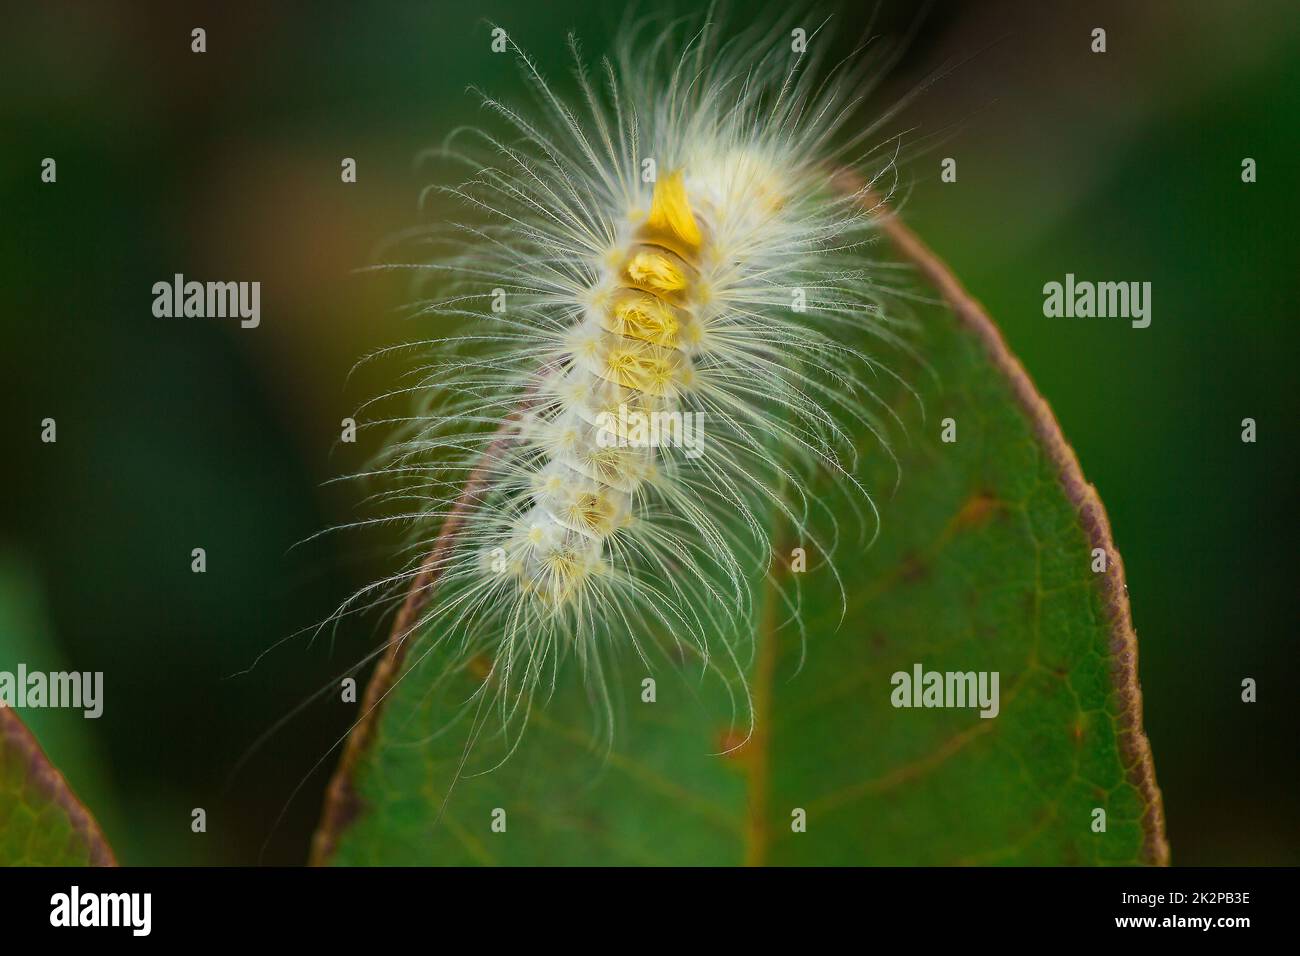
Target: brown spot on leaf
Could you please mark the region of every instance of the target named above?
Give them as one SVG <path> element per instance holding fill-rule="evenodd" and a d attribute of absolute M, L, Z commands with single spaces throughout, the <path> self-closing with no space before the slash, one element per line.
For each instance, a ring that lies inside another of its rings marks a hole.
<path fill-rule="evenodd" d="M 997 497 L 991 493 L 982 491 L 971 496 L 964 504 L 953 520 L 954 529 L 965 530 L 978 527 L 984 524 L 1001 509 L 1001 504 Z"/>
<path fill-rule="evenodd" d="M 747 756 L 749 740 L 744 732 L 735 728 L 728 728 L 721 731 L 717 736 L 717 751 L 729 759 L 736 760 L 743 760 Z"/>
<path fill-rule="evenodd" d="M 1073 723 L 1070 729 L 1071 738 L 1077 747 L 1082 744 L 1086 728 L 1087 720 L 1085 716 L 1080 714 Z"/>
<path fill-rule="evenodd" d="M 904 557 L 900 572 L 901 581 L 912 585 L 922 580 L 929 574 L 929 569 L 925 562 L 914 552 Z"/>

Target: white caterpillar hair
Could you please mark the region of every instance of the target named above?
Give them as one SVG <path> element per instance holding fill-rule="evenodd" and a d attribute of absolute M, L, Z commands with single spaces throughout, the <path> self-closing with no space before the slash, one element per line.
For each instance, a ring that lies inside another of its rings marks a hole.
<path fill-rule="evenodd" d="M 892 374 L 859 344 L 901 345 L 886 271 L 863 254 L 877 227 L 867 197 L 892 191 L 896 146 L 874 142 L 880 122 L 846 134 L 843 128 L 884 68 L 860 52 L 830 67 L 790 41 L 797 19 L 721 37 L 713 23 L 631 24 L 615 53 L 591 70 L 571 38 L 580 101 L 567 104 L 511 41 L 538 103 L 527 110 L 484 96 L 498 131 L 458 130 L 439 154 L 469 165 L 469 180 L 445 190 L 466 210 L 466 222 L 440 223 L 427 233 L 436 253 L 417 267 L 435 292 L 415 305 L 417 316 L 450 322 L 455 333 L 400 347 L 417 349 L 422 361 L 415 384 L 391 394 L 418 400 L 378 469 L 397 481 L 382 497 L 415 504 L 410 566 L 364 593 L 420 591 L 421 611 L 401 638 L 462 668 L 474 660 L 505 727 L 521 727 L 562 666 L 580 666 L 599 714 L 612 715 L 607 682 L 612 665 L 625 656 L 690 665 L 728 681 L 741 722 L 753 715 L 745 680 L 754 588 L 778 566 L 777 535 L 828 559 L 837 533 L 833 519 L 814 530 L 812 515 L 823 505 L 803 491 L 817 468 L 835 474 L 866 513 L 875 509 L 855 480 L 854 434 L 873 433 L 883 454 L 889 408 L 867 384 Z M 797 591 L 787 584 L 780 592 L 790 618 L 799 620 Z M 836 189 L 836 172 L 854 170 L 860 189 Z"/>

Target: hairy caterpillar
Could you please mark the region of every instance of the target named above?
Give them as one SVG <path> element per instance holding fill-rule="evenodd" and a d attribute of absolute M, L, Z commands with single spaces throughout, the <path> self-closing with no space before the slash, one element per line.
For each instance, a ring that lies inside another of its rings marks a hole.
<path fill-rule="evenodd" d="M 394 637 L 481 673 L 481 688 L 467 705 L 481 715 L 491 700 L 507 735 L 518 733 L 563 666 L 579 666 L 608 733 L 614 731 L 607 673 L 621 658 L 695 666 L 733 687 L 736 712 L 753 723 L 745 675 L 754 589 L 784 561 L 773 543 L 778 530 L 829 559 L 839 528 L 813 519 L 825 503 L 802 490 L 816 469 L 831 473 L 873 514 L 871 497 L 856 483 L 855 432 L 876 435 L 875 452 L 889 454 L 885 431 L 893 412 L 871 384 L 898 377 L 855 342 L 907 349 L 889 272 L 864 253 L 878 229 L 869 196 L 891 193 L 897 142 L 873 143 L 884 118 L 846 135 L 844 128 L 882 71 L 874 60 L 856 55 L 825 69 L 817 42 L 791 45 L 791 17 L 724 37 L 714 24 L 633 25 L 594 74 L 571 38 L 579 98 L 568 104 L 510 40 L 538 101 L 531 111 L 483 96 L 500 132 L 456 130 L 440 153 L 472 170 L 462 185 L 440 189 L 467 212 L 467 221 L 439 223 L 425 234 L 436 254 L 415 267 L 437 292 L 415 304 L 416 315 L 456 327 L 454 333 L 397 347 L 422 356 L 416 382 L 383 398 L 417 404 L 417 412 L 370 423 L 402 426 L 378 465 L 366 472 L 391 481 L 377 500 L 400 503 L 413 528 L 408 567 L 356 595 L 346 607 L 395 599 L 416 602 L 420 613 Z M 779 589 L 791 621 L 799 622 L 797 588 Z M 835 188 L 843 168 L 859 176 L 857 189 Z"/>

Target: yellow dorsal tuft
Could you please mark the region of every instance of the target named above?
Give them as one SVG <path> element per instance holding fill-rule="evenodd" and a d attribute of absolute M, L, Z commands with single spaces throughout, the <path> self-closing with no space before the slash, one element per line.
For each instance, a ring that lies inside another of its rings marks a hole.
<path fill-rule="evenodd" d="M 662 232 L 693 249 L 698 248 L 702 241 L 701 233 L 689 203 L 681 170 L 677 170 L 656 182 L 652 199 L 651 209 L 644 226 L 648 232 Z"/>
<path fill-rule="evenodd" d="M 688 283 L 687 276 L 666 253 L 657 251 L 647 251 L 648 247 L 642 247 L 631 256 L 625 268 L 626 276 L 632 283 L 658 294 L 681 292 L 687 288 Z"/>
<path fill-rule="evenodd" d="M 670 306 L 651 295 L 636 295 L 619 300 L 613 307 L 615 321 L 613 330 L 623 335 L 665 347 L 675 346 L 679 325 L 677 318 Z"/>

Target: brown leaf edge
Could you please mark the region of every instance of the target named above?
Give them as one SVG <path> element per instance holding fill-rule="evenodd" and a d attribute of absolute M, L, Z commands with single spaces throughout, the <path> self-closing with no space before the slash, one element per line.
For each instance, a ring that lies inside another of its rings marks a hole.
<path fill-rule="evenodd" d="M 480 494 L 494 460 L 509 442 L 511 424 L 532 404 L 529 396 L 507 419 L 471 474 L 416 575 L 394 620 L 387 649 L 380 659 L 367 686 L 362 703 L 362 711 L 349 736 L 342 756 L 326 790 L 321 820 L 313 837 L 309 860 L 310 866 L 325 866 L 333 855 L 342 834 L 364 809 L 352 777 L 369 747 L 386 698 L 399 678 L 409 638 L 419 627 L 421 612 L 431 597 L 441 572 L 442 561 L 453 544 L 468 510 Z"/>
<path fill-rule="evenodd" d="M 1064 436 L 1057 419 L 983 306 L 971 296 L 942 260 L 882 202 L 867 196 L 863 204 L 878 212 L 880 228 L 903 259 L 907 259 L 940 294 L 960 323 L 978 337 L 990 361 L 1003 375 L 1023 413 L 1028 417 L 1040 446 L 1051 461 L 1092 548 L 1105 550 L 1108 572 L 1097 576 L 1109 630 L 1110 674 L 1121 705 L 1118 740 L 1128 780 L 1146 801 L 1147 810 L 1143 817 L 1143 862 L 1164 867 L 1171 861 L 1161 792 L 1157 784 L 1152 752 L 1143 725 L 1142 693 L 1138 676 L 1138 645 L 1131 615 L 1123 561 L 1113 541 L 1108 515 L 1095 488 L 1085 479 L 1078 458 Z M 848 178 L 842 185 L 851 192 L 854 182 Z"/>
<path fill-rule="evenodd" d="M 115 856 L 96 820 L 71 789 L 63 776 L 51 762 L 36 739 L 11 707 L 0 707 L 0 745 L 6 753 L 15 754 L 28 766 L 28 779 L 35 788 L 63 810 L 72 824 L 73 829 L 89 848 L 91 866 L 106 867 L 118 866 Z"/>
<path fill-rule="evenodd" d="M 1108 518 L 1096 490 L 1085 479 L 1075 453 L 1064 438 L 1056 418 L 982 306 L 964 288 L 943 262 L 879 199 L 867 192 L 862 200 L 896 250 L 938 291 L 962 324 L 979 338 L 991 363 L 1002 373 L 1074 506 L 1092 547 L 1104 549 L 1110 571 L 1099 579 L 1110 631 L 1111 675 L 1121 703 L 1119 742 L 1128 780 L 1144 798 L 1148 807 L 1143 819 L 1143 862 L 1168 866 L 1169 854 L 1161 792 L 1156 782 L 1153 757 L 1143 727 L 1141 690 L 1137 675 L 1138 645 L 1132 623 L 1122 559 L 1112 540 Z M 484 463 L 474 472 L 448 518 L 394 622 L 388 646 L 367 687 L 361 716 L 351 734 L 326 792 L 321 821 L 312 841 L 310 865 L 327 866 L 343 833 L 364 809 L 353 777 L 372 740 L 385 697 L 392 690 L 404 660 L 406 642 L 437 581 L 436 567 L 457 533 L 466 509 L 478 494 L 490 460 L 508 439 L 501 433 L 485 454 Z M 860 193 L 860 180 L 845 171 L 834 177 L 838 191 L 847 194 Z"/>

